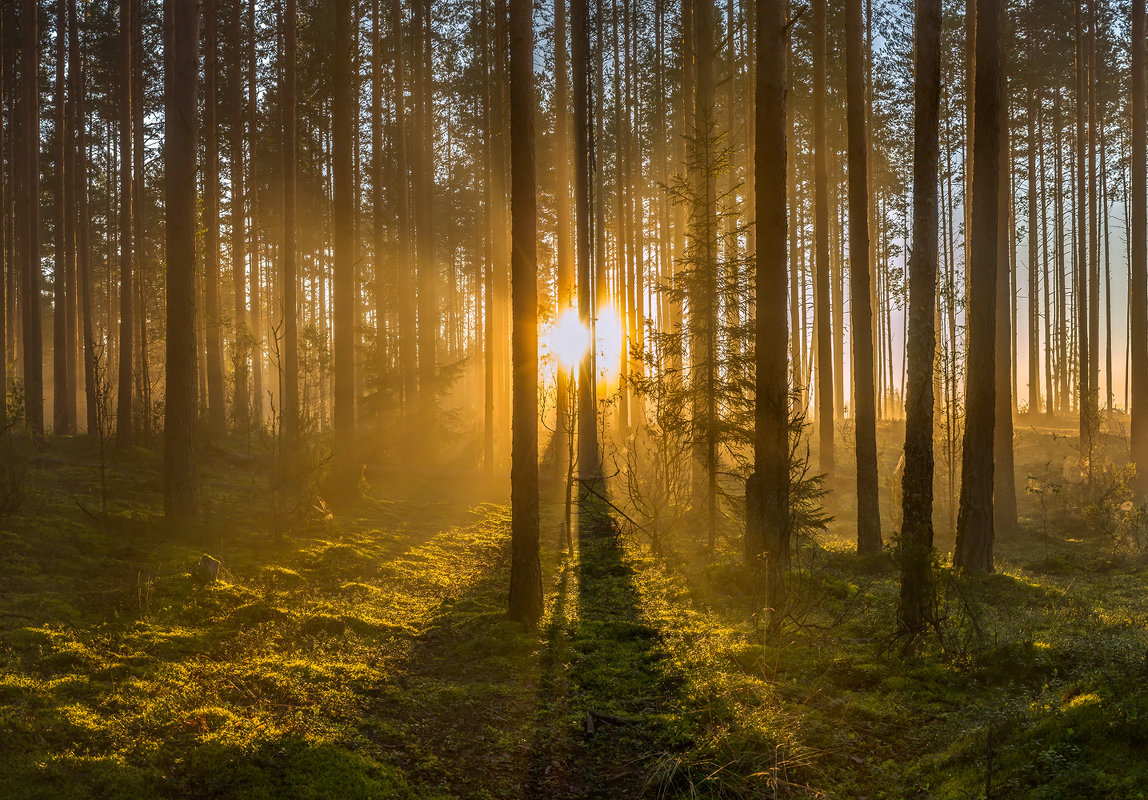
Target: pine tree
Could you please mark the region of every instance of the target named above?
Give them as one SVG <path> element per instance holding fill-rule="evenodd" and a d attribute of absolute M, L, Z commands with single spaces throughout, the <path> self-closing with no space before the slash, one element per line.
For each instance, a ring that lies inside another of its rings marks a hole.
<path fill-rule="evenodd" d="M 164 474 L 165 513 L 168 519 L 177 521 L 196 515 L 195 453 L 196 392 L 195 289 L 196 251 L 196 168 L 198 47 L 200 18 L 198 0 L 169 0 L 169 52 L 166 56 L 164 157 L 166 178 L 167 321 Z"/>
<path fill-rule="evenodd" d="M 510 618 L 533 626 L 542 615 L 543 603 L 539 546 L 538 449 L 538 378 L 537 271 L 536 248 L 537 222 L 534 151 L 534 50 L 531 0 L 509 0 L 510 131 L 511 135 L 512 279 L 513 329 L 512 333 L 513 389 L 511 494 L 512 512 L 512 544 L 509 607 Z"/>
<path fill-rule="evenodd" d="M 863 21 L 861 0 L 847 0 L 846 11 L 847 93 L 849 201 L 850 294 L 853 354 L 853 383 L 857 473 L 858 553 L 871 554 L 881 551 L 881 537 L 878 493 L 875 390 L 869 237 L 868 141 L 866 132 L 864 63 L 862 45 Z"/>
<path fill-rule="evenodd" d="M 913 229 L 910 259 L 907 358 L 905 465 L 902 481 L 903 517 L 900 541 L 901 587 L 898 615 L 902 628 L 914 635 L 932 618 L 935 600 L 932 579 L 933 538 L 934 416 L 933 372 L 936 349 L 936 302 L 938 251 L 938 184 L 940 153 L 940 120 L 942 0 L 917 0 L 915 46 L 913 200 Z"/>
<path fill-rule="evenodd" d="M 962 448 L 962 477 L 954 565 L 959 569 L 970 572 L 993 570 L 993 462 L 994 414 L 996 395 L 994 357 L 998 255 L 997 249 L 1000 166 L 1001 43 L 1001 0 L 976 0 L 974 136 L 972 159 L 971 261 L 969 265 L 968 338 L 966 377 L 966 420 Z"/>

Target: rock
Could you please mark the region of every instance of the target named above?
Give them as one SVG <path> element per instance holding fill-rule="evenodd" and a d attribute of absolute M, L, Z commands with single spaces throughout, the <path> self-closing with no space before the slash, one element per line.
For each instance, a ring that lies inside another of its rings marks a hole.
<path fill-rule="evenodd" d="M 219 572 L 222 565 L 220 561 L 206 554 L 203 553 L 193 572 L 194 577 L 201 582 L 205 584 L 216 582 L 219 577 Z"/>

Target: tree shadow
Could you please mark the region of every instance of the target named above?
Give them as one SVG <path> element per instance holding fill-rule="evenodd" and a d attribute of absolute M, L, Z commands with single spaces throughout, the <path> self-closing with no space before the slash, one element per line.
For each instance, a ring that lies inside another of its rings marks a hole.
<path fill-rule="evenodd" d="M 675 728 L 682 707 L 677 697 L 678 681 L 666 673 L 661 632 L 645 618 L 637 573 L 628 560 L 604 501 L 592 495 L 580 502 L 577 559 L 567 563 L 559 579 L 541 661 L 539 712 L 527 798 L 610 798 L 639 796 L 654 783 L 662 760 L 683 743 Z"/>

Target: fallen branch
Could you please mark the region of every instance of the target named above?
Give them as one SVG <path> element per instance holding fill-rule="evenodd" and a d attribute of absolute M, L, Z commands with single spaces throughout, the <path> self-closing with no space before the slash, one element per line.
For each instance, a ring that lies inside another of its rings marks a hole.
<path fill-rule="evenodd" d="M 623 726 L 637 729 L 640 724 L 639 721 L 602 713 L 591 710 L 587 710 L 586 733 L 589 737 L 595 734 L 596 728 L 596 724 L 602 722 L 617 726 Z"/>

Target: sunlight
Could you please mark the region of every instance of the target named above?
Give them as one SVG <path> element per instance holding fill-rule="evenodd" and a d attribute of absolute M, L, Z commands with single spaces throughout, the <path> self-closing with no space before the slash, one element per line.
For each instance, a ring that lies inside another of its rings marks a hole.
<path fill-rule="evenodd" d="M 559 364 L 565 368 L 573 368 L 577 366 L 589 348 L 590 333 L 579 319 L 578 309 L 571 307 L 564 311 L 546 335 L 546 347 L 555 355 Z"/>
<path fill-rule="evenodd" d="M 599 308 L 596 324 L 598 367 L 599 374 L 605 377 L 608 381 L 618 376 L 620 372 L 620 361 L 624 341 L 621 321 L 614 307 L 610 305 L 605 305 Z"/>

